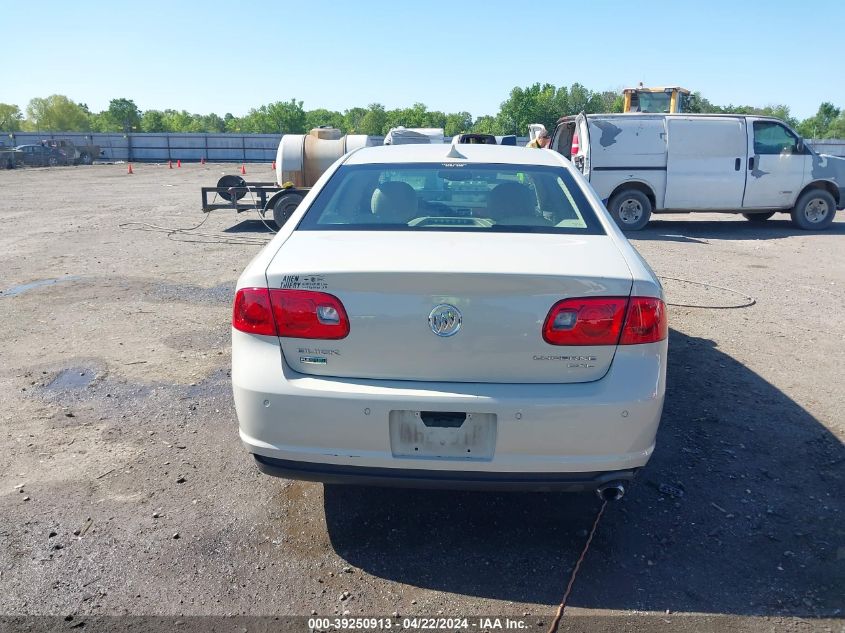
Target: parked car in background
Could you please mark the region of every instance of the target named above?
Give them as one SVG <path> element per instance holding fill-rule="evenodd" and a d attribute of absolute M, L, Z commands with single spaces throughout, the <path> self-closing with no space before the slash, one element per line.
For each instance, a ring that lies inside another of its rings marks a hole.
<path fill-rule="evenodd" d="M 622 496 L 623 486 L 651 457 L 664 400 L 668 328 L 661 286 L 649 267 L 618 229 L 582 175 L 558 153 L 488 144 L 423 144 L 361 148 L 338 159 L 318 180 L 267 247 L 255 257 L 238 280 L 233 312 L 232 381 L 241 439 L 263 473 L 316 481 L 432 487 L 598 490 L 607 498 Z"/>
<path fill-rule="evenodd" d="M 625 230 L 638 230 L 645 226 L 653 212 L 679 212 L 700 211 L 739 212 L 752 222 L 763 222 L 778 212 L 790 213 L 794 225 L 807 230 L 826 229 L 833 221 L 836 210 L 845 207 L 845 159 L 816 153 L 785 123 L 773 117 L 738 115 L 645 114 L 581 114 L 560 119 L 553 135 L 552 148 L 572 160 L 604 201 L 617 224 Z"/>
<path fill-rule="evenodd" d="M 72 164 L 72 160 L 64 151 L 50 146 L 32 144 L 30 145 L 21 145 L 16 148 L 18 159 L 18 164 L 22 164 L 28 166 L 49 166 L 68 165 Z"/>
<path fill-rule="evenodd" d="M 63 139 L 51 139 L 42 141 L 42 145 L 47 145 L 57 149 L 65 153 L 74 165 L 80 164 L 87 165 L 93 164 L 94 159 L 99 157 L 101 153 L 100 146 L 92 144 L 82 145 L 78 145 L 69 140 Z"/>

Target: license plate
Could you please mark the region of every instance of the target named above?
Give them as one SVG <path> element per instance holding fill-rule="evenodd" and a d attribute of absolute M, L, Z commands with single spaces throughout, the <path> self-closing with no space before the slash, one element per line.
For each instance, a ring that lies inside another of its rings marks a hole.
<path fill-rule="evenodd" d="M 497 422 L 495 414 L 475 413 L 466 413 L 464 419 L 460 417 L 464 414 L 394 410 L 389 413 L 389 425 L 391 449 L 394 457 L 475 460 L 489 460 L 493 458 L 496 440 Z"/>

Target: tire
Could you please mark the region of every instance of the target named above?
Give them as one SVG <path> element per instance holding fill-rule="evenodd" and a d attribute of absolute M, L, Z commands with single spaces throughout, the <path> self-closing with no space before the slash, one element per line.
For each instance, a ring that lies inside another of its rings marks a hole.
<path fill-rule="evenodd" d="M 48 160 L 48 166 L 53 167 L 58 166 L 58 160 L 55 156 L 51 156 Z"/>
<path fill-rule="evenodd" d="M 644 193 L 635 189 L 626 189 L 614 195 L 609 201 L 608 209 L 616 224 L 624 231 L 635 231 L 640 230 L 648 224 L 652 210 L 652 204 Z"/>
<path fill-rule="evenodd" d="M 79 159 L 79 164 L 85 165 L 89 165 L 93 164 L 93 160 L 91 155 L 87 152 L 81 152 Z"/>
<path fill-rule="evenodd" d="M 290 191 L 277 194 L 268 202 L 267 208 L 272 209 L 273 220 L 277 227 L 277 229 L 281 229 L 282 227 L 290 217 L 305 197 L 302 193 L 294 191 Z"/>
<path fill-rule="evenodd" d="M 766 221 L 775 215 L 775 212 L 766 212 L 764 213 L 743 213 L 742 215 L 748 220 L 754 223 L 762 223 Z"/>
<path fill-rule="evenodd" d="M 833 221 L 836 211 L 836 204 L 832 195 L 824 189 L 813 188 L 804 192 L 798 199 L 791 213 L 792 223 L 803 230 L 823 230 L 828 228 Z"/>

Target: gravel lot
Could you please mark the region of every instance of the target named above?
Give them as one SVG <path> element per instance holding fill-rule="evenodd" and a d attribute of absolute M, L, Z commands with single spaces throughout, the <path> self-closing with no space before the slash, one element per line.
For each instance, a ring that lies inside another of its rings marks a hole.
<path fill-rule="evenodd" d="M 417 615 L 526 614 L 535 631 L 548 625 L 600 504 L 592 495 L 468 493 L 347 488 L 272 479 L 259 474 L 239 442 L 228 377 L 230 302 L 236 278 L 268 234 L 254 214 L 214 213 L 195 236 L 118 227 L 129 220 L 183 228 L 200 222 L 199 190 L 239 165 L 136 165 L 133 176 L 121 165 L 0 171 L 0 319 L 6 324 L 0 347 L 0 454 L 0 614 L 309 615 Z M 766 630 L 814 617 L 833 618 L 835 630 L 845 623 L 845 425 L 842 381 L 845 364 L 845 213 L 821 234 L 797 231 L 784 216 L 759 227 L 733 215 L 661 216 L 632 240 L 659 275 L 732 288 L 757 300 L 751 308 L 727 309 L 672 307 L 668 394 L 656 454 L 623 501 L 609 506 L 571 596 L 568 614 L 662 614 L 684 630 L 683 614 L 726 615 L 745 630 Z M 671 303 L 728 306 L 745 303 L 739 294 L 682 281 L 664 281 Z M 269 165 L 247 165 L 248 179 L 271 180 Z"/>

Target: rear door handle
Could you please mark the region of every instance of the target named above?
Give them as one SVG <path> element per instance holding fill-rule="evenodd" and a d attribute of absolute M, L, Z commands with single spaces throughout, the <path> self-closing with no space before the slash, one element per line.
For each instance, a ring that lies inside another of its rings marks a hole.
<path fill-rule="evenodd" d="M 748 160 L 748 168 L 749 170 L 753 170 L 754 168 L 754 157 L 750 157 Z"/>
<path fill-rule="evenodd" d="M 735 163 L 735 171 L 739 171 L 741 167 L 741 160 L 740 158 L 736 158 Z"/>

